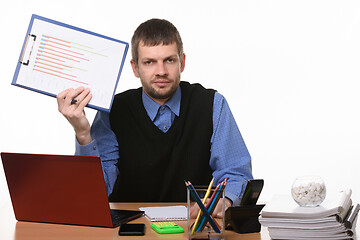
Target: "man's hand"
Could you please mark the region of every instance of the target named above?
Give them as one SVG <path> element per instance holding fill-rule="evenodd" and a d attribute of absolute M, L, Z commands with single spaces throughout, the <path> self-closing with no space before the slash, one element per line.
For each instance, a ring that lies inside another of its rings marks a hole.
<path fill-rule="evenodd" d="M 68 120 L 73 127 L 75 131 L 76 137 L 80 145 L 86 145 L 91 142 L 90 129 L 90 124 L 85 114 L 84 108 L 89 102 L 92 96 L 89 88 L 80 87 L 75 89 L 67 89 L 63 91 L 57 95 L 58 109 L 61 114 Z"/>
<path fill-rule="evenodd" d="M 226 198 L 222 198 L 220 199 L 219 200 L 217 206 L 216 206 L 214 211 L 212 215 L 214 217 L 221 218 L 225 217 L 223 215 L 223 212 L 225 212 L 227 208 L 231 206 L 232 204 L 230 200 Z M 225 200 L 225 210 L 223 211 L 222 212 L 223 200 Z"/>
<path fill-rule="evenodd" d="M 223 215 L 222 207 L 223 203 L 223 199 L 222 198 L 218 201 L 217 205 L 214 210 L 212 214 L 213 217 L 221 218 L 225 217 Z M 195 202 L 194 204 L 190 209 L 190 218 L 196 218 L 198 214 L 200 208 L 199 207 Z M 225 198 L 225 208 L 224 213 L 226 210 L 226 209 L 232 205 L 231 201 L 229 199 Z"/>

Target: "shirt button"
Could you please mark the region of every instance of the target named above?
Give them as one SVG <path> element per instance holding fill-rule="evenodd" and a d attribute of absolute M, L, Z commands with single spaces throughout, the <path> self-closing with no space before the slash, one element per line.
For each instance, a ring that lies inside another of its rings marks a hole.
<path fill-rule="evenodd" d="M 93 150 L 96 150 L 96 146 L 93 146 Z"/>
<path fill-rule="evenodd" d="M 164 126 L 163 129 L 165 132 L 167 130 L 167 126 Z"/>
<path fill-rule="evenodd" d="M 163 106 L 159 109 L 163 111 L 164 109 L 165 111 L 165 107 Z"/>

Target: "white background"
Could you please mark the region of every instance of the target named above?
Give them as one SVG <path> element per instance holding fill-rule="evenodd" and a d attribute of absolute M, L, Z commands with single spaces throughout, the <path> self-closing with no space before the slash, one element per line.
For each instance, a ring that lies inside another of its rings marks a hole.
<path fill-rule="evenodd" d="M 99 1 L 50 1 L 20 0 L 7 2 L 0 10 L 1 42 L 0 70 L 1 75 L 0 84 L 0 151 L 15 152 L 74 154 L 74 134 L 72 128 L 57 110 L 56 99 L 13 86 L 11 82 L 32 13 L 128 42 L 137 26 L 149 18 L 165 18 L 173 22 L 182 35 L 187 61 L 182 80 L 201 83 L 207 87 L 216 89 L 226 97 L 252 156 L 254 178 L 264 178 L 265 184 L 261 199 L 268 202 L 275 193 L 289 193 L 292 183 L 296 176 L 312 174 L 320 175 L 324 179 L 329 192 L 342 188 L 352 188 L 354 202 L 359 202 L 360 192 L 359 186 L 360 132 L 360 83 L 360 1 L 331 0 L 215 1 L 109 1 L 105 0 Z M 116 92 L 140 86 L 139 80 L 133 76 L 129 62 L 131 57 L 129 51 Z M 9 200 L 9 196 L 3 170 L 0 170 L 0 206 Z M 87 117 L 92 120 L 96 111 L 86 108 Z"/>

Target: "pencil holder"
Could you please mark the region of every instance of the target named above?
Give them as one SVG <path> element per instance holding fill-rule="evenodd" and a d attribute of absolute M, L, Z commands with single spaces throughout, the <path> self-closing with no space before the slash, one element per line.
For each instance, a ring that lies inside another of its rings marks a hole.
<path fill-rule="evenodd" d="M 225 201 L 223 201 L 225 198 L 224 189 L 214 187 L 209 189 L 207 186 L 196 186 L 192 188 L 187 188 L 187 219 L 188 239 L 214 239 L 212 238 L 220 239 L 224 239 L 225 223 L 224 218 L 220 218 L 212 217 L 212 213 L 213 213 L 217 204 L 222 205 L 222 216 L 225 216 Z"/>

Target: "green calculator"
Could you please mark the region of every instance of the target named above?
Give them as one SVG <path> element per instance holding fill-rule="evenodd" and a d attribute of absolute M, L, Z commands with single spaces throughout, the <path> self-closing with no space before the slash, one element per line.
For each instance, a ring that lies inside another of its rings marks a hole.
<path fill-rule="evenodd" d="M 177 223 L 171 222 L 157 222 L 151 224 L 151 228 L 155 230 L 158 233 L 163 234 L 176 233 L 180 233 L 184 232 L 183 228 L 176 224 Z"/>

